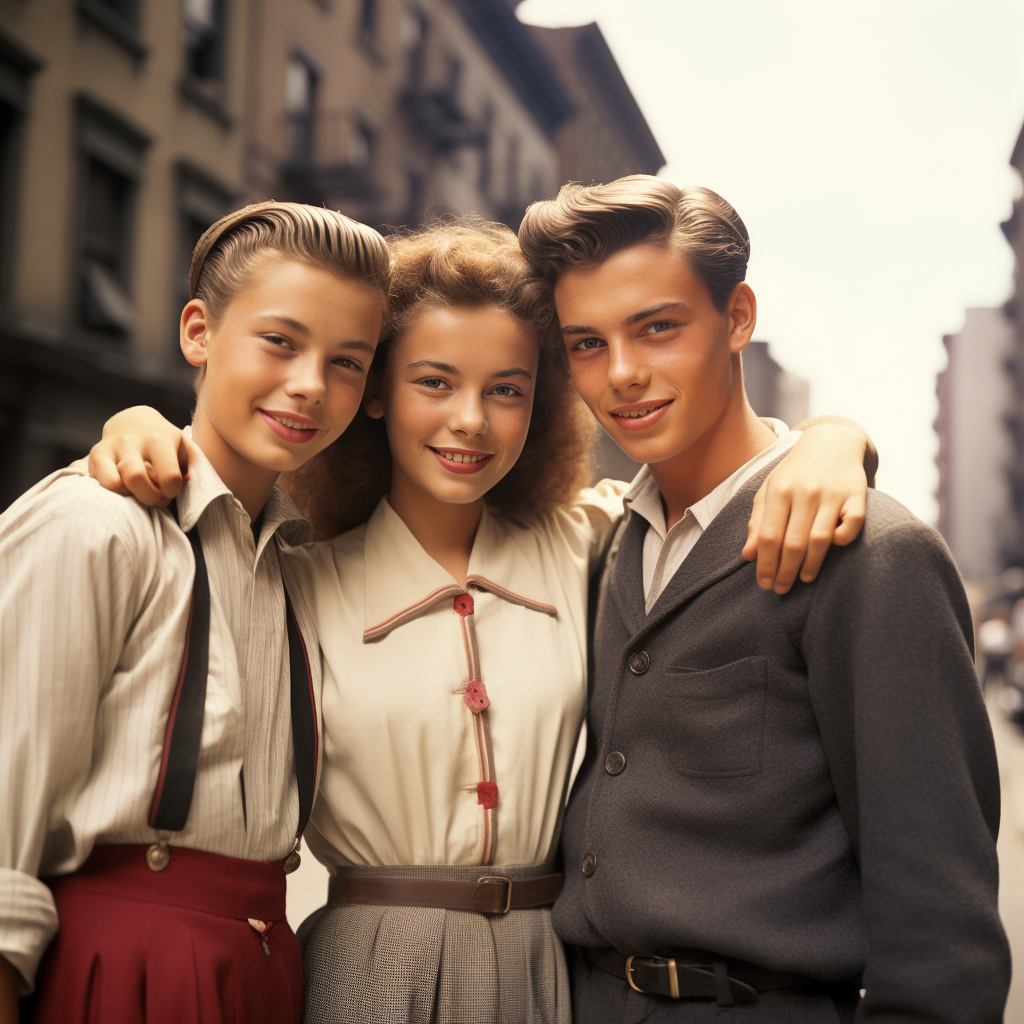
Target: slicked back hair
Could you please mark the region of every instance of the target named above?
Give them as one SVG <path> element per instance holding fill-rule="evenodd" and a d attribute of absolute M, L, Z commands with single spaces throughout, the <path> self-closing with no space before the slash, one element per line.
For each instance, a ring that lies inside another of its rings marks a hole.
<path fill-rule="evenodd" d="M 683 251 L 695 273 L 705 282 L 715 308 L 723 312 L 735 286 L 744 280 L 750 252 L 749 235 L 740 217 L 729 203 L 710 189 L 697 186 L 680 187 L 650 175 L 631 175 L 609 183 L 586 186 L 575 182 L 564 185 L 554 199 L 537 202 L 528 207 L 519 231 L 520 246 L 529 261 L 553 287 L 558 275 L 567 268 L 597 265 L 618 252 L 639 244 L 671 244 Z"/>

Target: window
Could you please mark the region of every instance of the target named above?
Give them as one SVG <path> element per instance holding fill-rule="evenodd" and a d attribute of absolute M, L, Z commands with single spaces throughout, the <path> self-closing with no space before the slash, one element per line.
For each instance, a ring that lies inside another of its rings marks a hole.
<path fill-rule="evenodd" d="M 137 59 L 145 57 L 147 50 L 138 36 L 139 0 L 77 0 L 76 8 L 80 17 L 90 25 L 99 29 L 126 49 Z"/>
<path fill-rule="evenodd" d="M 21 155 L 21 138 L 25 113 L 27 109 L 30 77 L 41 67 L 40 63 L 0 35 L 0 298 L 7 299 L 10 291 L 10 278 L 13 261 L 14 234 Z"/>
<path fill-rule="evenodd" d="M 424 14 L 417 10 L 407 9 L 402 16 L 399 28 L 399 43 L 408 56 L 408 84 L 413 87 L 419 86 L 423 81 L 428 23 Z"/>
<path fill-rule="evenodd" d="M 114 114 L 85 97 L 78 97 L 78 144 L 80 155 L 79 269 L 80 279 L 79 323 L 88 330 L 116 340 L 129 336 L 134 326 L 134 308 L 130 293 L 130 265 L 136 192 L 148 139 Z"/>
<path fill-rule="evenodd" d="M 183 7 L 186 56 L 186 75 L 198 81 L 222 80 L 224 75 L 224 12 L 225 0 L 184 0 Z"/>
<path fill-rule="evenodd" d="M 203 233 L 216 221 L 231 211 L 236 206 L 235 195 L 206 173 L 185 162 L 180 162 L 177 166 L 178 203 L 179 215 L 179 252 L 177 264 L 176 298 L 180 309 L 189 299 L 189 272 L 193 251 Z"/>
<path fill-rule="evenodd" d="M 294 55 L 287 64 L 285 74 L 285 110 L 288 136 L 287 151 L 290 162 L 298 166 L 309 166 L 314 163 L 316 154 L 315 145 L 316 116 L 318 75 L 308 61 L 299 55 Z"/>

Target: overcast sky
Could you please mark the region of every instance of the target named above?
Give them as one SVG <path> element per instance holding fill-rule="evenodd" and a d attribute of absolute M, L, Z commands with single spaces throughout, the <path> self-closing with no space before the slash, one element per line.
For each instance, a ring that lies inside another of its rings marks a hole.
<path fill-rule="evenodd" d="M 1024 119 L 1024 4 L 1017 0 L 856 0 L 628 0 L 526 0 L 518 10 L 521 20 L 550 25 L 598 22 L 669 163 L 661 174 L 680 184 L 704 184 L 725 196 L 743 216 L 753 242 L 748 278 L 760 301 L 758 332 L 785 368 L 811 380 L 812 411 L 847 415 L 867 426 L 882 452 L 879 485 L 931 523 L 936 519 L 935 375 L 946 364 L 941 336 L 961 329 L 965 307 L 1002 305 L 1010 293 L 1014 261 L 998 224 L 1008 217 L 1021 183 L 1007 163 Z"/>

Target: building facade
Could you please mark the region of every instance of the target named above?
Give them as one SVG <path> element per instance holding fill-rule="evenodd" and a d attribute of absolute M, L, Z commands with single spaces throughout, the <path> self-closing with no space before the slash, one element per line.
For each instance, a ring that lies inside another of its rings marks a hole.
<path fill-rule="evenodd" d="M 607 180 L 625 173 L 657 170 L 664 159 L 595 25 L 578 30 L 542 30 L 521 24 L 507 0 L 21 0 L 0 7 L 0 508 L 49 472 L 88 450 L 109 415 L 128 404 L 151 403 L 176 422 L 187 423 L 192 405 L 191 374 L 177 347 L 177 321 L 187 294 L 187 268 L 193 246 L 210 222 L 244 202 L 272 198 L 325 204 L 384 229 L 421 223 L 429 214 L 474 212 L 516 227 L 528 203 L 554 193 L 564 178 Z"/>
<path fill-rule="evenodd" d="M 1009 432 L 1010 452 L 1006 468 L 1011 502 L 1011 525 L 1004 553 L 1007 564 L 1024 566 L 1024 198 L 1018 198 L 1013 205 L 1011 216 L 1001 227 L 1014 253 L 1015 261 L 1013 292 L 1003 309 L 1012 329 L 1011 346 L 1006 365 L 1010 386 L 1010 397 L 1005 412 Z M 1024 128 L 1023 126 L 1010 159 L 1011 165 L 1024 180 Z"/>
<path fill-rule="evenodd" d="M 938 469 L 939 526 L 965 578 L 977 580 L 995 576 L 1003 569 L 1006 550 L 1012 541 L 1010 489 L 1006 469 L 1010 461 L 1011 439 L 1006 427 L 1006 411 L 1011 405 L 1011 382 L 1006 373 L 1006 361 L 1013 348 L 1014 328 L 1002 309 L 967 309 L 963 329 L 942 339 L 948 354 L 948 366 L 938 376 L 939 413 L 934 425 L 939 438 Z"/>

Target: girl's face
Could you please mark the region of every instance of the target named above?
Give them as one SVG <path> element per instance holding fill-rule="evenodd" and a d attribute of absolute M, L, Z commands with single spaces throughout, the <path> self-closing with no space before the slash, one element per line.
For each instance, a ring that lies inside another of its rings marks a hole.
<path fill-rule="evenodd" d="M 413 488 L 445 504 L 467 504 L 479 500 L 509 472 L 523 450 L 530 422 L 539 355 L 536 337 L 511 314 L 492 306 L 462 307 L 424 306 L 408 329 L 393 341 L 379 396 L 369 400 L 366 407 L 369 416 L 385 418 L 393 469 L 392 490 Z"/>

